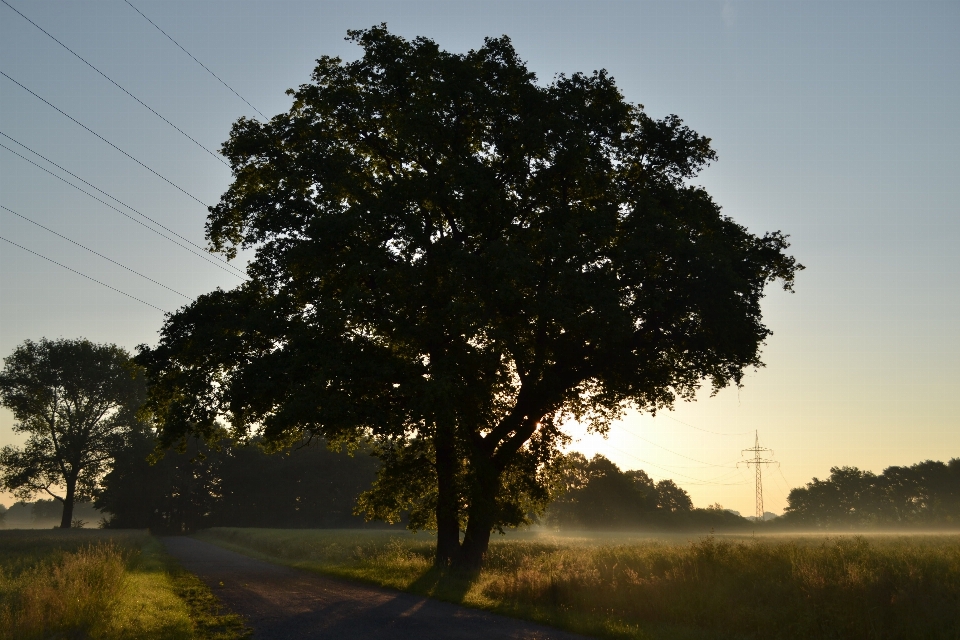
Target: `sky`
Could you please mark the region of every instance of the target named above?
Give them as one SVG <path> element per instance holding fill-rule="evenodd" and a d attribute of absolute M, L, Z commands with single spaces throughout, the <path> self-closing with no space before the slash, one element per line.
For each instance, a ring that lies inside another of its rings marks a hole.
<path fill-rule="evenodd" d="M 230 171 L 214 155 L 237 117 L 279 113 L 290 106 L 285 90 L 306 82 L 318 56 L 358 57 L 360 49 L 344 40 L 347 30 L 385 22 L 395 34 L 431 37 L 447 50 L 461 52 L 478 47 L 486 36 L 510 35 L 520 56 L 545 84 L 557 74 L 608 69 L 627 99 L 657 118 L 675 114 L 712 141 L 720 159 L 696 179 L 733 218 L 757 234 L 778 229 L 791 236 L 791 251 L 805 266 L 791 295 L 771 286 L 762 310 L 772 333 L 764 349 L 765 368 L 748 373 L 744 384 L 652 416 L 629 413 L 603 438 L 571 424 L 575 449 L 678 482 L 701 508 L 716 503 L 748 515 L 755 511 L 753 470 L 737 464 L 757 435 L 774 463 L 763 468 L 764 509 L 780 514 L 789 489 L 829 475 L 832 466 L 854 466 L 879 473 L 888 466 L 960 457 L 960 341 L 958 337 L 960 202 L 960 3 L 953 1 L 694 1 L 570 2 L 410 1 L 352 2 L 111 0 L 88 2 L 5 0 L 0 10 L 0 142 L 0 188 L 0 285 L 0 356 L 7 356 L 26 339 L 82 337 L 132 348 L 155 343 L 164 315 L 204 292 L 240 283 L 216 258 L 203 259 L 147 228 L 161 223 L 164 234 L 186 247 L 204 246 L 205 209 L 230 185 Z M 10 413 L 0 410 L 0 444 L 18 443 Z M 119 85 L 120 89 L 9 8 L 14 7 Z M 89 191 L 114 210 L 19 157 L 13 151 Z M 226 87 L 139 14 L 135 7 L 226 83 Z M 112 263 L 12 213 L 7 208 L 107 257 Z M 93 186 L 87 186 L 17 144 L 21 143 Z M 124 90 L 181 130 L 181 134 Z"/>

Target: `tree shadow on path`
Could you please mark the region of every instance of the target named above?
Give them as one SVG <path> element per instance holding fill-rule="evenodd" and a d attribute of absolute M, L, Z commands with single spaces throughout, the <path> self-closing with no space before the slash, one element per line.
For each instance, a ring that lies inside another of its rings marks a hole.
<path fill-rule="evenodd" d="M 479 577 L 479 572 L 467 572 L 431 567 L 413 582 L 407 590 L 414 593 L 449 602 L 460 604 Z"/>

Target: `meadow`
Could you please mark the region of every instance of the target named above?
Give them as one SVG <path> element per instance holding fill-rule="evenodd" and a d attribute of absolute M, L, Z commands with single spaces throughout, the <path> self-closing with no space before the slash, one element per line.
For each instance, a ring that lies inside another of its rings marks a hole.
<path fill-rule="evenodd" d="M 220 614 L 215 597 L 197 578 L 177 568 L 164 554 L 158 540 L 144 531 L 69 530 L 22 530 L 0 531 L 0 640 L 22 640 L 60 638 L 187 640 L 206 639 L 229 640 L 246 637 L 246 630 L 238 616 Z"/>
<path fill-rule="evenodd" d="M 198 537 L 254 556 L 331 575 L 369 582 L 540 622 L 596 637 L 665 640 L 756 638 L 807 639 L 960 638 L 960 535 L 816 535 L 631 537 L 620 535 L 562 536 L 530 533 L 512 534 L 492 541 L 484 570 L 475 577 L 445 573 L 432 568 L 433 537 L 395 531 L 234 529 L 216 528 L 199 533 Z"/>

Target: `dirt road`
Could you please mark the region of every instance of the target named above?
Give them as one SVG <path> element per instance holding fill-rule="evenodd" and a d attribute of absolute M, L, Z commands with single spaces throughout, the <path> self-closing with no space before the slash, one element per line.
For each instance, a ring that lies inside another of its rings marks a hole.
<path fill-rule="evenodd" d="M 483 639 L 566 640 L 586 640 L 582 637 L 534 624 L 412 595 L 321 576 L 313 573 L 264 562 L 187 537 L 164 538 L 167 550 L 187 570 L 199 576 L 230 610 L 244 616 L 258 640 L 288 639 L 463 640 Z"/>

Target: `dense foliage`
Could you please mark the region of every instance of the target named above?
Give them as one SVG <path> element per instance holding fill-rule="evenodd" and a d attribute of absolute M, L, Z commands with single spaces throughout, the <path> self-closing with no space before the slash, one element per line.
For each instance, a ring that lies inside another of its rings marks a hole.
<path fill-rule="evenodd" d="M 789 244 L 779 231 L 757 237 L 725 215 L 705 190 L 688 182 L 716 156 L 708 141 L 673 116 L 658 121 L 625 100 L 608 73 L 562 75 L 541 86 L 504 36 L 462 55 L 445 52 L 429 39 L 406 40 L 377 27 L 348 34 L 363 50 L 356 62 L 321 57 L 309 83 L 292 92 L 292 108 L 264 123 L 241 118 L 223 147 L 235 180 L 208 217 L 207 232 L 213 248 L 234 256 L 240 248 L 255 251 L 247 282 L 233 291 L 215 291 L 167 318 L 157 348 L 143 348 L 139 357 L 155 382 L 148 405 L 171 445 L 188 434 L 210 435 L 227 421 L 239 436 L 255 432 L 279 446 L 315 433 L 338 443 L 371 437 L 383 464 L 378 481 L 362 502 L 371 516 L 393 520 L 406 510 L 414 527 L 437 528 L 437 562 L 479 567 L 492 530 L 529 521 L 550 500 L 547 471 L 566 439 L 560 425 L 575 418 L 601 431 L 629 405 L 652 411 L 693 396 L 706 380 L 716 389 L 741 381 L 744 369 L 761 366 L 760 347 L 770 332 L 762 322 L 760 303 L 767 284 L 779 279 L 788 290 L 799 267 L 785 252 Z"/>
<path fill-rule="evenodd" d="M 114 455 L 140 426 L 136 413 L 145 399 L 146 385 L 142 369 L 134 364 L 126 351 L 114 345 L 95 344 L 85 339 L 51 341 L 44 338 L 38 342 L 27 340 L 5 359 L 0 376 L 0 404 L 12 411 L 15 421 L 12 431 L 28 436 L 23 446 L 5 446 L 0 452 L 0 486 L 23 500 L 38 495 L 47 495 L 63 504 L 61 526 L 68 529 L 72 525 L 74 502 L 92 498 L 103 476 L 110 468 Z"/>
<path fill-rule="evenodd" d="M 353 457 L 330 451 L 318 441 L 291 451 L 267 454 L 254 443 L 239 447 L 224 441 L 213 447 L 193 440 L 184 453 L 169 452 L 154 464 L 147 462 L 157 442 L 143 434 L 118 456 L 112 471 L 106 476 L 94 505 L 108 516 L 110 528 L 148 528 L 155 532 L 182 533 L 212 526 L 338 528 L 364 526 L 363 519 L 353 515 L 357 496 L 373 482 L 378 464 L 374 458 L 360 451 Z"/>
<path fill-rule="evenodd" d="M 960 527 L 960 459 L 955 458 L 946 463 L 930 460 L 909 466 L 891 466 L 878 475 L 852 467 L 833 467 L 829 478 L 822 480 L 815 478 L 805 486 L 791 490 L 788 497 L 788 506 L 779 525 L 788 525 L 827 528 L 851 528 L 876 526 L 897 528 L 930 527 Z"/>

